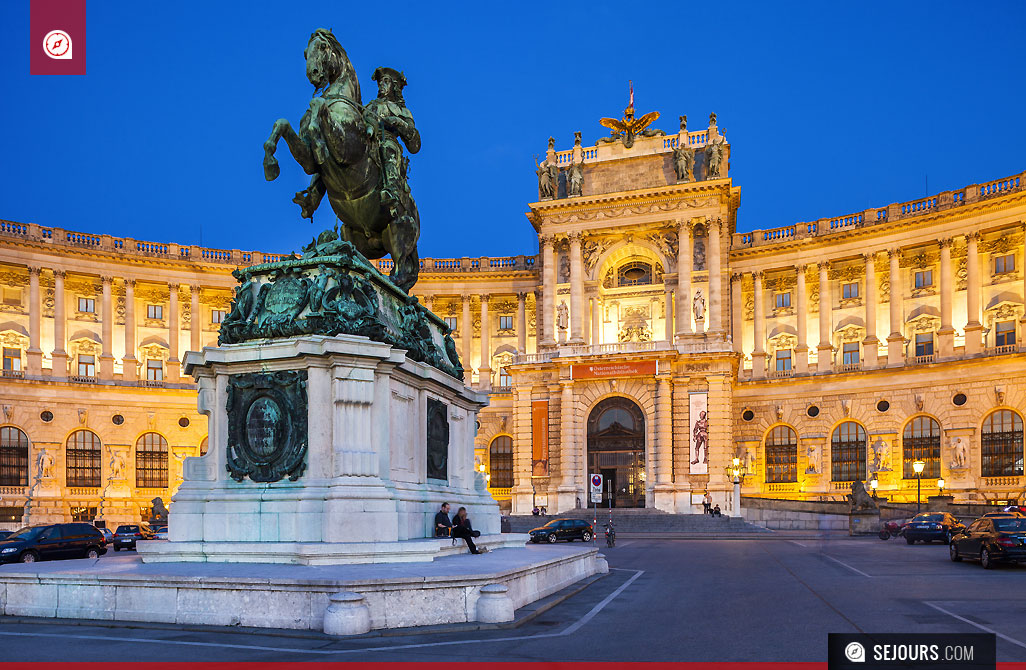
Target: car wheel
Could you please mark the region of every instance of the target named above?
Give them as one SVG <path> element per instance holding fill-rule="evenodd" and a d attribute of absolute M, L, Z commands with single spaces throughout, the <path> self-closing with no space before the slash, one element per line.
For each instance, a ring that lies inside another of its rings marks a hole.
<path fill-rule="evenodd" d="M 995 565 L 987 548 L 982 548 L 980 555 L 980 560 L 981 566 L 985 569 L 993 569 Z"/>
<path fill-rule="evenodd" d="M 100 554 L 98 550 L 94 547 L 89 547 L 86 552 L 86 557 L 90 559 L 95 559 L 99 558 Z"/>
<path fill-rule="evenodd" d="M 887 540 L 891 537 L 889 531 L 885 530 L 881 530 L 878 535 L 881 540 Z"/>
<path fill-rule="evenodd" d="M 20 558 L 22 563 L 33 563 L 39 560 L 38 554 L 34 551 L 27 551 L 22 554 Z"/>
<path fill-rule="evenodd" d="M 554 533 L 549 535 L 548 534 L 547 541 L 550 543 L 555 543 L 557 542 L 557 538 L 555 534 Z"/>
<path fill-rule="evenodd" d="M 960 562 L 962 559 L 959 553 L 958 548 L 956 543 L 949 543 L 949 557 L 952 562 Z"/>
<path fill-rule="evenodd" d="M 915 541 L 914 539 L 910 537 L 905 537 L 907 544 L 912 545 L 916 542 Z"/>
<path fill-rule="evenodd" d="M 592 534 L 589 532 L 585 531 L 582 536 L 582 541 L 586 542 L 590 542 L 592 539 Z"/>

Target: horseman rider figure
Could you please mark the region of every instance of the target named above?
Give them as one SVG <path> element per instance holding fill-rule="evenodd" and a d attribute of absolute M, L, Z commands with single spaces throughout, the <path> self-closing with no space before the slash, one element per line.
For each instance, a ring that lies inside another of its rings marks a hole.
<path fill-rule="evenodd" d="M 389 67 L 378 67 L 371 78 L 378 83 L 378 97 L 365 105 L 365 116 L 381 130 L 380 142 L 382 158 L 383 186 L 382 199 L 384 205 L 392 210 L 393 216 L 408 208 L 410 190 L 407 181 L 408 159 L 404 156 L 398 141 L 400 137 L 411 154 L 416 154 L 421 149 L 421 138 L 402 96 L 402 90 L 407 84 L 405 75 Z"/>

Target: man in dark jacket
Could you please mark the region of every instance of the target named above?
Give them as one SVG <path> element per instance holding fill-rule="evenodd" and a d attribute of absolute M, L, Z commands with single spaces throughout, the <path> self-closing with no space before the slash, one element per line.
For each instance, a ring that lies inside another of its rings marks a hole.
<path fill-rule="evenodd" d="M 450 508 L 448 502 L 443 502 L 438 513 L 436 513 L 434 524 L 435 532 L 435 537 L 446 537 L 450 536 L 452 528 L 452 524 L 449 518 L 448 513 Z"/>

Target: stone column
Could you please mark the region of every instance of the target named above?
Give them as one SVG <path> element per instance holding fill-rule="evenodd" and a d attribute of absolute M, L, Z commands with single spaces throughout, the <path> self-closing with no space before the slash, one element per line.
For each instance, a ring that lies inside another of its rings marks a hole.
<path fill-rule="evenodd" d="M 953 356 L 954 342 L 954 329 L 952 323 L 953 277 L 951 262 L 951 238 L 939 239 L 941 272 L 940 285 L 941 319 L 941 326 L 937 333 L 939 358 L 949 358 Z"/>
<path fill-rule="evenodd" d="M 68 355 L 65 349 L 66 343 L 66 312 L 64 283 L 65 277 L 65 270 L 54 270 L 54 348 L 51 355 L 52 359 L 52 376 L 60 378 L 68 377 Z"/>
<path fill-rule="evenodd" d="M 591 345 L 597 345 L 601 344 L 601 328 L 602 320 L 601 307 L 597 297 L 593 295 L 590 300 L 591 304 L 592 334 Z"/>
<path fill-rule="evenodd" d="M 795 374 L 805 374 L 808 370 L 807 316 L 806 265 L 801 264 L 796 267 L 796 310 L 797 332 L 797 342 L 795 350 Z"/>
<path fill-rule="evenodd" d="M 863 255 L 865 266 L 865 309 L 866 337 L 863 341 L 864 368 L 876 368 L 878 363 L 878 354 L 879 340 L 877 334 L 877 290 L 875 270 L 875 253 L 868 253 Z"/>
<path fill-rule="evenodd" d="M 169 312 L 168 325 L 169 359 L 167 363 L 167 381 L 178 382 L 180 373 L 179 344 L 179 297 L 178 293 L 179 283 L 169 283 Z"/>
<path fill-rule="evenodd" d="M 570 310 L 570 344 L 584 344 L 583 314 L 584 310 L 583 285 L 583 264 L 580 233 L 571 233 L 569 237 L 571 299 Z"/>
<path fill-rule="evenodd" d="M 27 375 L 41 375 L 42 368 L 41 331 L 41 307 L 39 279 L 40 278 L 41 268 L 37 266 L 28 266 L 29 276 L 29 347 L 26 353 L 27 359 Z"/>
<path fill-rule="evenodd" d="M 1023 294 L 1026 299 L 1026 244 L 1024 244 L 1022 254 L 1019 260 L 1019 264 L 1023 269 Z M 1020 330 L 1020 333 L 1026 331 L 1026 312 L 1020 320 L 1020 323 L 1024 325 L 1023 329 Z M 1024 239 L 1026 239 L 1026 224 L 1024 224 Z"/>
<path fill-rule="evenodd" d="M 722 233 L 722 227 L 720 218 L 709 223 L 709 309 L 709 333 L 722 333 L 722 294 L 720 244 Z"/>
<path fill-rule="evenodd" d="M 656 437 L 657 441 L 656 464 L 656 485 L 669 485 L 672 481 L 673 452 L 672 447 L 672 394 L 670 376 L 667 372 L 656 377 Z"/>
<path fill-rule="evenodd" d="M 102 348 L 99 363 L 99 374 L 101 379 L 108 380 L 113 379 L 113 368 L 114 360 L 112 352 L 113 326 L 112 293 L 112 286 L 113 278 L 109 276 L 101 276 L 102 294 L 101 328 L 102 338 Z"/>
<path fill-rule="evenodd" d="M 978 354 L 982 351 L 982 333 L 983 327 L 980 321 L 980 299 L 981 289 L 978 250 L 978 242 L 981 236 L 979 232 L 974 232 L 966 235 L 967 245 L 967 322 L 965 328 L 965 352 L 966 356 Z"/>
<path fill-rule="evenodd" d="M 577 458 L 577 448 L 574 432 L 575 423 L 574 418 L 573 382 L 569 380 L 561 380 L 560 425 L 560 443 L 561 483 L 559 490 L 570 495 L 567 501 L 560 502 L 559 510 L 573 509 L 575 505 L 574 495 L 578 485 L 578 472 L 580 465 Z"/>
<path fill-rule="evenodd" d="M 902 366 L 904 362 L 904 337 L 902 333 L 902 320 L 903 290 L 901 284 L 901 280 L 899 263 L 900 259 L 900 248 L 888 249 L 889 265 L 889 310 L 890 332 L 887 338 L 888 346 L 888 367 Z"/>
<path fill-rule="evenodd" d="M 829 278 L 829 261 L 824 261 L 819 264 L 819 343 L 817 347 L 818 362 L 817 367 L 817 372 L 831 371 L 833 364 L 832 356 L 833 348 L 831 343 L 832 307 Z"/>
<path fill-rule="evenodd" d="M 199 299 L 200 297 L 200 287 L 197 285 L 190 285 L 191 301 L 190 308 L 191 312 L 190 327 L 191 336 L 190 341 L 190 350 L 199 352 L 202 347 L 201 338 L 201 332 L 203 323 Z"/>
<path fill-rule="evenodd" d="M 125 279 L 126 300 L 125 325 L 125 354 L 123 358 L 123 370 L 122 379 L 126 381 L 136 381 L 138 376 L 138 362 L 135 356 L 136 345 L 135 340 L 136 330 L 134 289 L 136 283 L 134 279 Z"/>
<path fill-rule="evenodd" d="M 490 348 L 489 306 L 490 296 L 486 294 L 480 296 L 481 312 L 481 363 L 478 369 L 479 377 L 479 389 L 487 391 L 491 389 Z"/>
<path fill-rule="evenodd" d="M 743 273 L 732 273 L 731 279 L 732 331 L 733 351 L 743 354 L 744 313 L 743 315 Z"/>
<path fill-rule="evenodd" d="M 527 295 L 524 291 L 517 294 L 518 301 L 517 308 L 517 323 L 518 353 L 522 355 L 527 353 L 526 349 L 527 335 L 526 306 L 526 299 Z"/>
<path fill-rule="evenodd" d="M 468 295 L 462 295 L 462 324 L 460 328 L 463 351 L 462 352 L 462 363 L 465 370 L 465 382 L 467 386 L 471 385 L 473 365 L 472 364 L 472 336 L 473 332 L 471 310 L 471 297 Z"/>
<path fill-rule="evenodd" d="M 678 341 L 692 333 L 690 308 L 691 302 L 691 283 L 693 258 L 692 241 L 693 224 L 689 222 L 679 222 L 677 227 L 678 233 L 677 266 L 678 273 L 675 317 L 676 325 L 676 334 Z"/>
<path fill-rule="evenodd" d="M 554 315 L 557 277 L 557 272 L 554 248 L 554 238 L 550 236 L 540 236 L 540 242 L 542 249 L 543 279 L 543 298 L 542 303 L 538 308 L 537 318 L 541 319 L 543 334 L 543 339 L 539 346 L 544 347 L 554 347 L 555 343 Z"/>
<path fill-rule="evenodd" d="M 758 379 L 764 378 L 766 374 L 766 360 L 765 343 L 766 337 L 765 312 L 763 290 L 763 279 L 764 273 L 760 271 L 753 272 L 754 284 L 754 350 L 752 355 L 753 367 L 753 378 Z"/>
<path fill-rule="evenodd" d="M 673 317 L 673 289 L 668 285 L 664 285 L 664 302 L 665 340 L 672 343 L 674 338 Z"/>
<path fill-rule="evenodd" d="M 513 386 L 513 461 L 514 479 L 512 493 L 512 510 L 514 514 L 530 514 L 534 505 L 532 481 L 532 423 L 531 406 L 532 390 L 530 386 L 522 387 Z"/>

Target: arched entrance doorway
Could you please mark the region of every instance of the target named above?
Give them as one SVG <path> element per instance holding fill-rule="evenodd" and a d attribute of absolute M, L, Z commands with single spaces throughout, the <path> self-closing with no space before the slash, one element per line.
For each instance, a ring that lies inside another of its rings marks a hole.
<path fill-rule="evenodd" d="M 602 401 L 591 411 L 588 421 L 588 472 L 601 474 L 603 478 L 603 495 L 602 506 L 625 507 L 645 507 L 645 437 L 644 414 L 638 405 L 624 397 L 611 397 Z"/>

